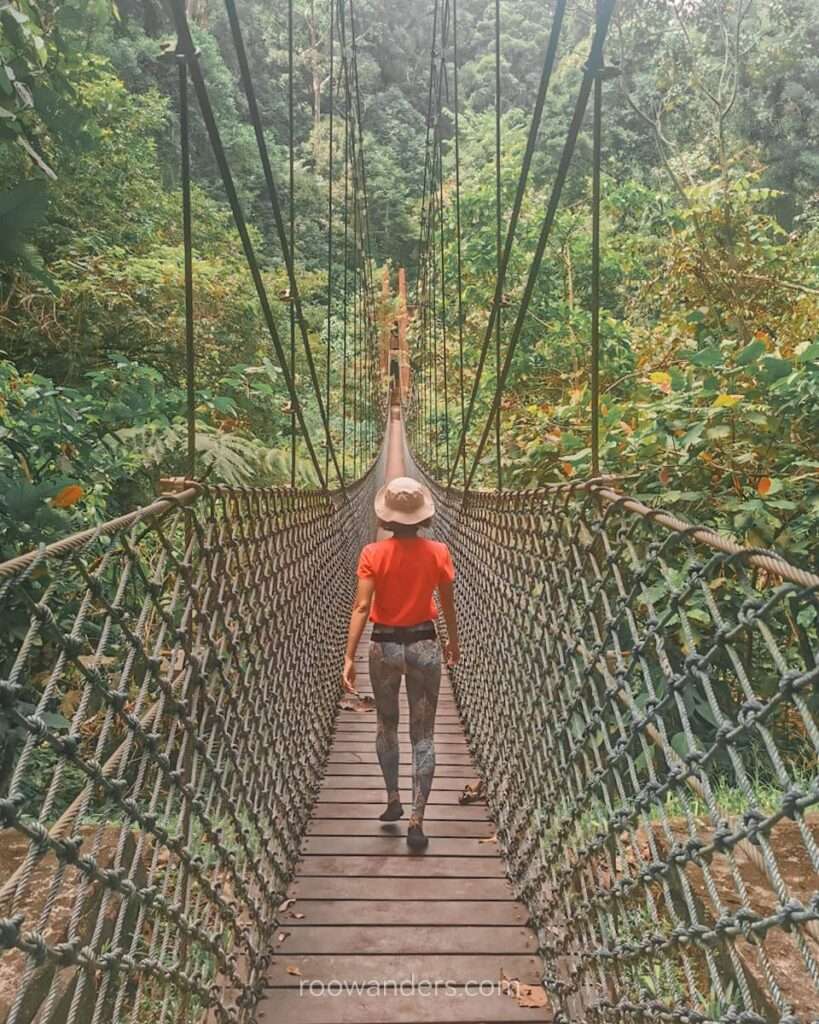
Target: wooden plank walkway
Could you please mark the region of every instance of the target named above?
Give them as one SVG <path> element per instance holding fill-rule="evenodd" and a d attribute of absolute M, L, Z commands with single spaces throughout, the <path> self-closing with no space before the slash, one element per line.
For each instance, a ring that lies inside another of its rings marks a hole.
<path fill-rule="evenodd" d="M 501 972 L 530 986 L 539 984 L 540 964 L 524 907 L 514 900 L 493 836 L 494 829 L 484 804 L 461 805 L 457 802 L 465 784 L 476 779 L 448 677 L 443 678 L 436 722 L 436 774 L 424 824 L 431 841 L 426 852 L 412 855 L 405 844 L 406 821 L 411 803 L 410 751 L 406 699 L 402 693 L 400 782 L 406 818 L 386 825 L 376 819 L 386 802 L 375 750 L 375 712 L 340 711 L 325 775 L 303 845 L 303 856 L 289 894 L 295 900 L 285 913 L 258 1018 L 259 1024 L 386 1024 L 394 1022 L 508 1022 L 549 1020 L 552 1014 L 543 1008 L 526 1008 L 498 986 Z M 365 635 L 357 656 L 359 692 L 371 694 Z"/>

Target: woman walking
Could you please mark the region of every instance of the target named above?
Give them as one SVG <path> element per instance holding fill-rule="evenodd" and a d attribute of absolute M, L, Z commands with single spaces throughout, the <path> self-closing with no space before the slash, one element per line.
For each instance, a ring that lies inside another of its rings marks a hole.
<path fill-rule="evenodd" d="M 344 688 L 355 692 L 355 653 L 368 617 L 374 622 L 368 662 L 377 713 L 376 749 L 387 792 L 387 807 L 379 817 L 383 821 L 397 821 L 404 813 L 399 791 L 399 689 L 402 675 L 406 677 L 412 753 L 413 804 L 408 826 L 407 843 L 413 851 L 423 850 L 429 842 L 423 831 L 423 819 L 435 769 L 434 725 L 441 675 L 441 651 L 434 628 L 437 611 L 433 595 L 437 589 L 449 637 L 445 651 L 448 665 L 457 664 L 459 653 L 453 591 L 454 569 L 447 545 L 419 536 L 418 531 L 429 524 L 435 510 L 430 491 L 413 478 L 396 477 L 378 491 L 374 506 L 380 525 L 393 536 L 363 547 L 357 570 L 358 584 L 350 621 L 343 677 Z"/>

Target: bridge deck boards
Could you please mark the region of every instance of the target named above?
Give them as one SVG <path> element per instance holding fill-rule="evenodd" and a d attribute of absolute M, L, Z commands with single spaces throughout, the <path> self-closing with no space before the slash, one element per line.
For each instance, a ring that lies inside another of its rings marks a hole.
<path fill-rule="evenodd" d="M 424 854 L 412 855 L 405 846 L 406 820 L 384 825 L 376 819 L 384 804 L 384 791 L 375 751 L 375 713 L 340 711 L 327 769 L 302 846 L 302 857 L 289 893 L 294 901 L 284 915 L 257 1020 L 261 1024 L 334 1024 L 480 1022 L 544 1021 L 552 1017 L 545 1008 L 526 1008 L 498 987 L 501 973 L 526 985 L 538 985 L 540 972 L 535 935 L 526 925 L 527 911 L 514 899 L 493 837 L 494 829 L 484 803 L 461 805 L 457 801 L 464 784 L 476 780 L 448 678 L 444 677 L 436 725 L 436 777 L 424 824 L 431 843 Z M 402 696 L 400 787 L 407 816 L 412 799 L 406 704 Z M 369 693 L 364 637 L 357 661 L 360 692 Z"/>

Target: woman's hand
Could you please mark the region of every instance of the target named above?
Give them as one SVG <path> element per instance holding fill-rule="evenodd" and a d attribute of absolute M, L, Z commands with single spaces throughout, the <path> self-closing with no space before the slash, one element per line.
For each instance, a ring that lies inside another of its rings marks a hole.
<path fill-rule="evenodd" d="M 342 677 L 342 685 L 344 690 L 349 693 L 357 695 L 356 680 L 356 671 L 354 659 L 345 655 L 343 674 Z"/>
<path fill-rule="evenodd" d="M 449 668 L 454 667 L 460 659 L 460 654 L 459 645 L 457 641 L 448 640 L 444 649 L 446 663 Z"/>

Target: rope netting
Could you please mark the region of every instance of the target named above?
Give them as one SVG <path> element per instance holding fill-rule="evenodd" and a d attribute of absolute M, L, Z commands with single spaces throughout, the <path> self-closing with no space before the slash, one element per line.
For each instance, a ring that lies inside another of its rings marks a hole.
<path fill-rule="evenodd" d="M 337 494 L 285 490 L 190 486 L 126 517 L 0 566 L 0 617 L 5 625 L 0 652 L 0 695 L 12 753 L 1 793 L 0 943 L 5 977 L 15 981 L 4 1024 L 38 1021 L 250 1021 L 271 953 L 279 914 L 326 753 L 339 694 L 339 672 L 358 553 L 366 537 L 375 473 Z"/>
<path fill-rule="evenodd" d="M 438 507 L 438 533 L 451 547 L 458 571 L 457 596 L 463 661 L 453 673 L 456 696 L 486 789 L 511 876 L 538 932 L 545 982 L 556 1010 L 572 1021 L 805 1021 L 814 1019 L 819 999 L 819 751 L 817 635 L 819 579 L 766 552 L 755 552 L 626 498 L 605 482 L 505 493 L 447 491 L 430 480 Z"/>

